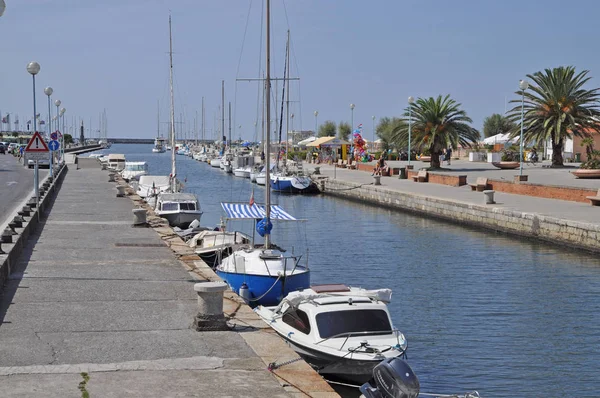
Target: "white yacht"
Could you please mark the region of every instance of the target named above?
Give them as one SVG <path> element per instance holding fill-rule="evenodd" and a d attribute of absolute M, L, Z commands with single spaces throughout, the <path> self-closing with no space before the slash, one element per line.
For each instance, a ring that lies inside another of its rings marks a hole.
<path fill-rule="evenodd" d="M 159 216 L 168 220 L 169 225 L 185 228 L 192 222 L 196 220 L 200 221 L 202 213 L 198 200 L 194 194 L 184 193 L 162 193 L 158 195 L 155 208 L 155 213 Z"/>
<path fill-rule="evenodd" d="M 123 179 L 128 182 L 134 180 L 139 180 L 140 177 L 146 175 L 148 172 L 148 167 L 147 162 L 142 161 L 140 162 L 126 162 L 125 167 L 121 172 Z"/>
<path fill-rule="evenodd" d="M 169 176 L 154 176 L 144 175 L 139 178 L 136 192 L 141 198 L 146 199 L 164 192 L 167 192 L 170 188 L 170 180 Z"/>

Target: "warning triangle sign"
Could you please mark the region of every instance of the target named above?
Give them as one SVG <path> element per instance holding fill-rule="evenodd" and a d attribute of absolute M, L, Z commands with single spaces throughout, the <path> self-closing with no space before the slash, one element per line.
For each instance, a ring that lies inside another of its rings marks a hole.
<path fill-rule="evenodd" d="M 43 139 L 39 132 L 35 132 L 34 134 L 27 145 L 24 151 L 27 152 L 49 152 L 49 149 L 46 143 Z"/>

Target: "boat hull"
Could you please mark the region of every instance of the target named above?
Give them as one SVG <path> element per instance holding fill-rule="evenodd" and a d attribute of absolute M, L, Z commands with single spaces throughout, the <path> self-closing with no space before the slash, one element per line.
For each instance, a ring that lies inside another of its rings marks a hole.
<path fill-rule="evenodd" d="M 249 290 L 251 300 L 250 305 L 254 306 L 258 305 L 269 306 L 277 305 L 288 293 L 310 287 L 310 272 L 299 272 L 278 280 L 277 276 L 243 274 L 239 273 L 225 272 L 218 269 L 214 272 L 227 283 L 234 292 L 239 293 L 241 285 L 245 282 Z"/>
<path fill-rule="evenodd" d="M 273 191 L 284 193 L 297 194 L 312 194 L 319 193 L 319 189 L 315 183 L 307 177 L 277 177 L 270 180 Z"/>
<path fill-rule="evenodd" d="M 266 185 L 266 177 L 263 175 L 257 175 L 256 179 L 256 183 L 259 185 Z"/>
<path fill-rule="evenodd" d="M 174 212 L 172 213 L 160 214 L 160 217 L 164 218 L 168 221 L 170 226 L 176 226 L 180 228 L 187 228 L 192 221 L 196 220 L 200 221 L 202 214 L 201 212 Z"/>

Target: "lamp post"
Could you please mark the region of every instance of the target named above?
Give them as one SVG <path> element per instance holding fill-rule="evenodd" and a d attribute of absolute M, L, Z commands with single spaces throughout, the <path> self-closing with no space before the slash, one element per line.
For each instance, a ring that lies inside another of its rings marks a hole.
<path fill-rule="evenodd" d="M 374 149 L 375 147 L 375 118 L 376 118 L 373 114 L 372 119 L 372 137 L 371 150 L 374 154 L 375 151 Z"/>
<path fill-rule="evenodd" d="M 353 113 L 355 106 L 354 102 L 350 104 L 351 114 L 351 127 L 350 138 L 351 142 L 349 158 L 352 159 L 353 157 L 353 142 L 352 138 L 353 126 Z M 350 164 L 350 161 L 347 163 Z"/>
<path fill-rule="evenodd" d="M 410 167 L 411 161 L 411 140 L 412 114 L 412 105 L 414 102 L 414 97 L 410 96 L 408 97 L 409 111 L 409 116 L 408 143 L 408 164 Z"/>
<path fill-rule="evenodd" d="M 52 117 L 51 108 L 51 96 L 53 92 L 53 88 L 49 86 L 44 89 L 44 93 L 47 95 L 48 99 L 48 108 L 47 129 L 47 138 L 45 139 L 49 139 L 52 131 L 51 124 Z M 49 166 L 50 176 L 53 177 L 53 157 L 51 153 Z"/>
<path fill-rule="evenodd" d="M 64 162 L 64 133 L 61 131 L 64 130 L 64 113 L 66 112 L 66 108 L 62 107 L 60 111 L 60 115 L 62 119 L 62 128 L 59 133 L 61 144 L 60 148 L 60 152 L 61 156 L 60 155 L 61 162 Z"/>
<path fill-rule="evenodd" d="M 315 136 L 319 135 L 318 134 L 317 127 L 317 118 L 319 113 L 316 109 L 314 112 L 315 120 Z"/>
<path fill-rule="evenodd" d="M 529 85 L 529 83 L 525 80 L 520 80 L 519 85 L 520 90 L 521 88 L 522 94 L 522 105 L 521 120 L 520 143 L 520 176 L 522 176 L 523 172 L 523 154 L 524 144 L 523 140 L 524 122 L 524 94 L 527 89 Z"/>
<path fill-rule="evenodd" d="M 36 107 L 35 84 L 35 76 L 39 73 L 40 69 L 40 64 L 34 61 L 29 63 L 28 63 L 26 68 L 28 72 L 32 75 L 33 83 L 33 116 L 34 114 L 33 123 L 33 127 L 34 135 L 37 131 L 37 112 Z M 34 189 L 36 200 L 36 205 L 39 209 L 39 175 L 38 162 L 36 158 L 34 161 Z M 23 158 L 24 163 L 26 158 Z M 38 215 L 39 217 L 39 210 Z"/>

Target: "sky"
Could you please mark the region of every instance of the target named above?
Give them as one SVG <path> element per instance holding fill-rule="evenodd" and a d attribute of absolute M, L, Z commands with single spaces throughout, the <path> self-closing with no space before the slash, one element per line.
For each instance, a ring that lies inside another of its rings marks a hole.
<path fill-rule="evenodd" d="M 291 36 L 291 76 L 299 79 L 290 82 L 290 113 L 294 114 L 292 129 L 312 130 L 326 120 L 362 123 L 366 139 L 372 138 L 372 117 L 400 116 L 407 105 L 407 96 L 425 97 L 450 94 L 472 118 L 474 127 L 481 130 L 484 118 L 513 107 L 505 102 L 516 99 L 519 80 L 534 72 L 563 65 L 589 70 L 592 79 L 588 87 L 600 87 L 600 54 L 597 43 L 597 16 L 600 10 L 600 1 L 584 0 L 568 4 L 563 1 L 505 0 L 500 1 L 456 0 L 272 0 L 272 77 L 283 77 L 287 29 Z M 6 0 L 6 11 L 0 19 L 0 113 L 18 115 L 22 125 L 33 114 L 32 79 L 25 69 L 28 62 L 37 60 L 42 68 L 36 79 L 37 108 L 43 119 L 49 111 L 43 88 L 50 85 L 55 90 L 51 100 L 60 99 L 66 110 L 67 127 L 82 120 L 96 132 L 100 113 L 106 108 L 109 137 L 155 138 L 159 119 L 161 135 L 167 134 L 169 113 L 169 49 L 168 16 L 171 11 L 173 26 L 175 109 L 177 128 L 192 132 L 197 111 L 200 131 L 201 103 L 205 97 L 205 138 L 216 138 L 215 128 L 220 125 L 221 81 L 225 80 L 225 108 L 232 102 L 232 138 L 257 139 L 255 126 L 261 105 L 260 82 L 236 81 L 241 78 L 260 78 L 264 70 L 264 25 L 260 25 L 265 0 Z M 281 101 L 281 81 L 274 95 Z"/>

